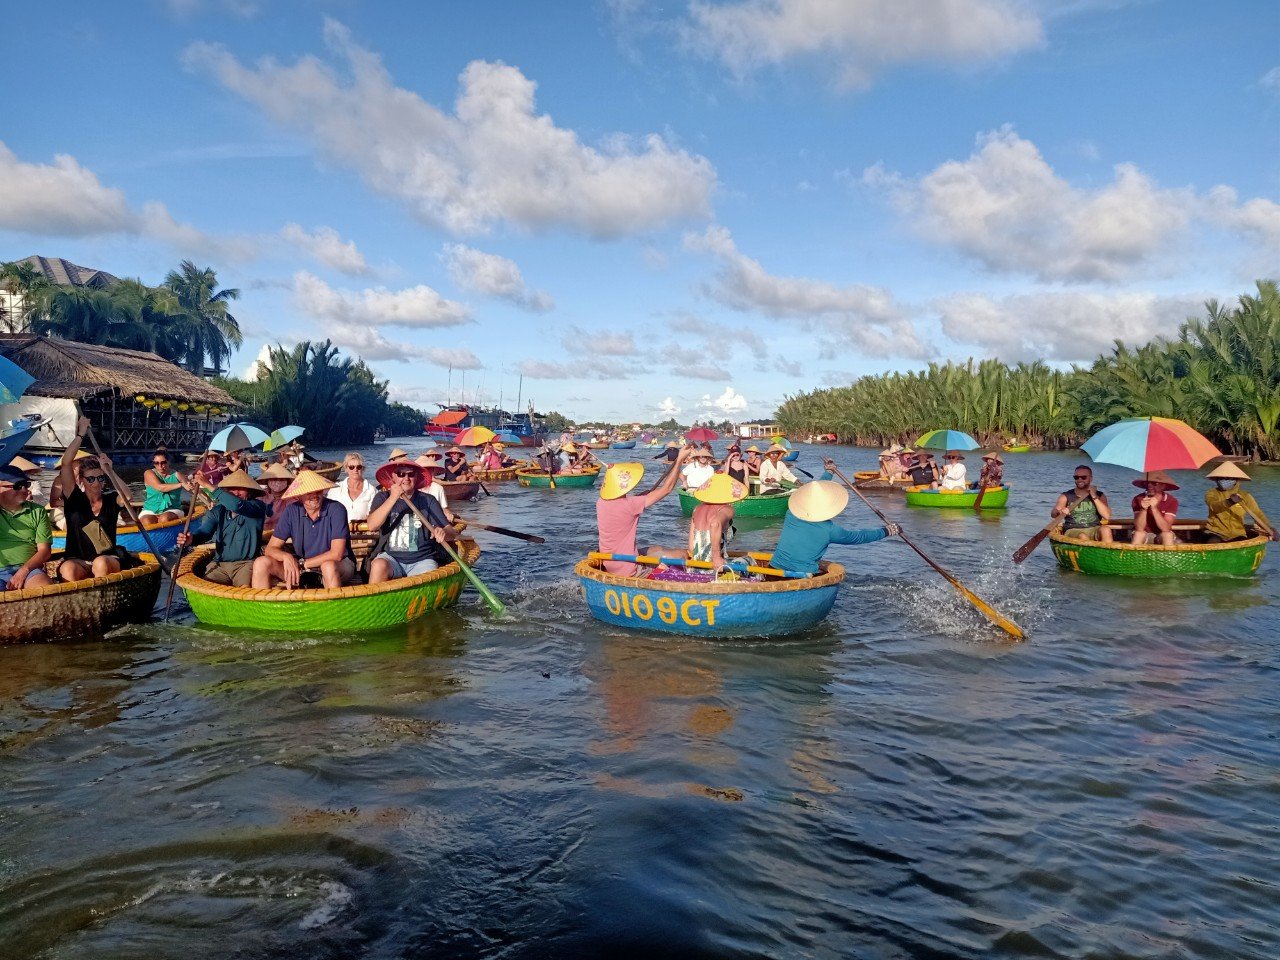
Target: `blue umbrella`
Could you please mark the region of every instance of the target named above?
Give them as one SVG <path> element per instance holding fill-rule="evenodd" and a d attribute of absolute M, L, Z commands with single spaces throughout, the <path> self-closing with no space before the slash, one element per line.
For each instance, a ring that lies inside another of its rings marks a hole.
<path fill-rule="evenodd" d="M 30 439 L 34 431 L 33 425 L 28 424 L 17 427 L 0 430 L 0 465 L 7 466 L 26 444 Z"/>
<path fill-rule="evenodd" d="M 519 436 L 509 431 L 499 431 L 495 436 L 495 440 L 504 443 L 519 444 L 522 442 Z"/>
<path fill-rule="evenodd" d="M 217 433 L 210 442 L 209 449 L 218 452 L 226 452 L 251 448 L 264 443 L 270 438 L 265 432 L 258 428 L 246 423 L 239 423 L 229 425 Z"/>
<path fill-rule="evenodd" d="M 917 448 L 951 450 L 973 450 L 978 449 L 980 445 L 968 434 L 960 431 L 948 429 L 932 430 L 918 438 L 914 445 Z"/>
<path fill-rule="evenodd" d="M 295 425 L 286 425 L 273 431 L 262 446 L 265 452 L 287 445 L 305 433 L 305 428 Z"/>
<path fill-rule="evenodd" d="M 16 403 L 25 391 L 34 381 L 34 377 L 5 357 L 0 356 L 0 403 L 5 404 Z"/>

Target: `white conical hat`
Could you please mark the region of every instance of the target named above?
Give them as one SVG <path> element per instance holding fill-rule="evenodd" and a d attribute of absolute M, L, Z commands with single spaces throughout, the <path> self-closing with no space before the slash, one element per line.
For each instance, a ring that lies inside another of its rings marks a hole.
<path fill-rule="evenodd" d="M 841 513 L 847 505 L 849 497 L 848 491 L 841 485 L 829 480 L 817 480 L 805 484 L 797 489 L 790 495 L 788 507 L 789 511 L 801 520 L 816 522 L 829 520 Z"/>

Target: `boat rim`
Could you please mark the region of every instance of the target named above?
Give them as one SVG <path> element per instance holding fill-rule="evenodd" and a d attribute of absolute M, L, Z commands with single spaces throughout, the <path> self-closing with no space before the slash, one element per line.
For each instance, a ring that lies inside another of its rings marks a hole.
<path fill-rule="evenodd" d="M 140 566 L 99 577 L 67 582 L 56 582 L 41 586 L 26 588 L 14 591 L 8 590 L 0 591 L 0 604 L 42 597 L 47 597 L 88 590 L 156 574 L 162 569 L 159 560 L 151 553 L 134 554 L 143 561 Z M 56 556 L 50 560 L 59 560 Z"/>
<path fill-rule="evenodd" d="M 1135 544 L 1115 541 L 1108 543 L 1071 537 L 1055 530 L 1050 535 L 1050 542 L 1072 546 L 1135 552 L 1170 553 L 1215 552 L 1257 547 L 1270 542 L 1268 537 L 1258 534 L 1246 539 L 1214 544 L 1202 543 L 1183 543 L 1170 546 L 1162 544 Z M 1197 529 L 1202 529 L 1206 521 L 1202 520 L 1182 521 L 1197 524 Z M 1121 524 L 1118 529 L 1126 529 Z"/>
<path fill-rule="evenodd" d="M 820 561 L 821 572 L 813 577 L 763 581 L 709 581 L 704 583 L 680 581 L 654 581 L 648 578 L 630 577 L 610 573 L 602 569 L 603 560 L 586 558 L 577 562 L 574 571 L 577 576 L 595 581 L 603 584 L 663 592 L 734 595 L 738 594 L 794 592 L 839 585 L 845 578 L 845 567 L 837 562 Z M 730 560 L 752 559 L 741 554 L 730 554 Z"/>

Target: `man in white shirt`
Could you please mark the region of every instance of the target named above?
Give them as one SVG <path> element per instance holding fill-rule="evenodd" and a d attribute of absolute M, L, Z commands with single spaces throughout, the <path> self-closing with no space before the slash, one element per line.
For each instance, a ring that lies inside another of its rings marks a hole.
<path fill-rule="evenodd" d="M 693 490 L 701 487 L 715 475 L 715 468 L 712 462 L 713 456 L 710 447 L 702 447 L 697 450 L 692 459 L 682 470 L 683 482 L 686 489 Z"/>
<path fill-rule="evenodd" d="M 789 451 L 779 444 L 775 443 L 767 449 L 765 458 L 760 467 L 759 474 L 761 494 L 775 493 L 782 490 L 784 480 L 793 486 L 799 485 L 800 481 L 791 471 L 782 459 Z"/>

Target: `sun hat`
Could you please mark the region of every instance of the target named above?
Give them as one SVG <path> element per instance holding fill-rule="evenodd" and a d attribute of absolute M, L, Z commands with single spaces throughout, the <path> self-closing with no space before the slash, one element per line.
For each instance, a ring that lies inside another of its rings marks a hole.
<path fill-rule="evenodd" d="M 610 465 L 606 471 L 601 486 L 600 498 L 604 500 L 614 500 L 626 495 L 640 483 L 644 473 L 644 464 L 637 462 L 624 462 Z"/>
<path fill-rule="evenodd" d="M 578 449 L 576 445 L 571 442 L 567 442 L 562 445 L 561 450 L 564 452 L 572 453 L 576 453 Z"/>
<path fill-rule="evenodd" d="M 745 452 L 750 453 L 760 453 L 760 450 L 754 443 L 746 448 Z"/>
<path fill-rule="evenodd" d="M 388 461 L 394 461 L 408 458 L 408 452 L 399 447 L 394 447 L 388 456 Z"/>
<path fill-rule="evenodd" d="M 424 473 L 424 467 L 414 461 L 402 460 L 387 462 L 378 468 L 375 475 L 378 484 L 385 488 L 390 489 L 394 473 L 399 470 L 407 468 L 413 468 L 417 474 L 416 488 L 420 489 L 427 485 L 427 479 Z"/>
<path fill-rule="evenodd" d="M 236 488 L 248 490 L 253 495 L 259 496 L 267 491 L 243 469 L 238 469 L 230 474 L 217 484 L 217 489 L 231 489 Z"/>
<path fill-rule="evenodd" d="M 948 450 L 943 459 L 950 459 L 965 460 L 965 458 L 961 452 L 957 450 Z"/>
<path fill-rule="evenodd" d="M 900 454 L 915 454 L 916 452 L 914 449 L 908 446 L 904 446 L 897 452 Z"/>
<path fill-rule="evenodd" d="M 746 496 L 747 490 L 745 485 L 727 474 L 716 474 L 704 484 L 692 491 L 694 497 L 703 503 L 714 504 L 724 504 L 736 502 Z"/>
<path fill-rule="evenodd" d="M 1224 479 L 1251 480 L 1251 477 L 1236 464 L 1230 461 L 1224 461 L 1213 470 L 1206 475 L 1208 479 Z M 17 464 L 17 458 L 12 463 Z"/>
<path fill-rule="evenodd" d="M 464 451 L 459 447 L 455 444 L 446 450 L 446 454 L 449 455 L 457 454 L 458 455 L 464 455 Z"/>
<path fill-rule="evenodd" d="M 1167 472 L 1158 470 L 1149 472 L 1142 478 L 1132 481 L 1133 485 L 1141 488 L 1152 482 L 1157 482 L 1165 485 L 1168 490 L 1175 490 L 1180 489 Z"/>
<path fill-rule="evenodd" d="M 713 451 L 708 447 L 703 446 L 697 450 L 694 455 L 695 459 L 700 458 L 705 458 L 710 459 L 714 458 Z"/>
<path fill-rule="evenodd" d="M 440 469 L 439 459 L 439 454 L 425 453 L 418 457 L 412 462 L 421 468 L 434 471 Z"/>
<path fill-rule="evenodd" d="M 337 485 L 313 470 L 305 470 L 300 472 L 282 495 L 281 500 L 289 500 L 307 496 L 314 493 L 323 493 Z"/>
<path fill-rule="evenodd" d="M 848 491 L 841 485 L 832 481 L 818 480 L 803 485 L 794 491 L 789 497 L 788 510 L 798 518 L 805 521 L 818 522 L 829 520 L 841 513 L 847 505 L 849 497 Z"/>
<path fill-rule="evenodd" d="M 8 483 L 27 483 L 28 479 L 25 474 L 20 470 L 11 466 L 2 466 L 0 469 L 0 481 Z"/>
<path fill-rule="evenodd" d="M 39 465 L 34 463 L 19 455 L 14 457 L 8 465 L 25 473 L 37 472 L 42 469 Z"/>
<path fill-rule="evenodd" d="M 665 444 L 666 448 L 678 448 L 680 445 L 676 441 L 672 440 Z"/>
<path fill-rule="evenodd" d="M 283 464 L 277 463 L 272 463 L 262 468 L 259 473 L 259 481 L 272 480 L 282 480 L 293 481 L 294 475 Z"/>
<path fill-rule="evenodd" d="M 496 450 L 500 451 L 505 449 L 505 443 L 498 441 L 493 441 L 491 445 Z"/>
<path fill-rule="evenodd" d="M 788 449 L 775 442 L 766 450 L 766 454 L 778 453 L 785 454 L 789 453 Z"/>
<path fill-rule="evenodd" d="M 83 450 L 78 450 L 72 462 L 77 462 L 81 460 L 90 458 L 94 455 Z M 63 457 L 59 457 L 55 465 L 55 466 L 61 468 L 63 461 Z"/>
<path fill-rule="evenodd" d="M 999 451 L 992 451 L 983 454 L 981 459 L 986 460 L 992 460 L 1003 465 L 1003 459 Z"/>

